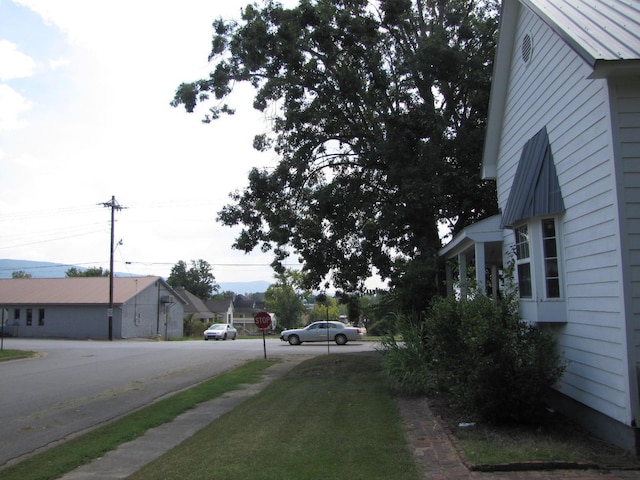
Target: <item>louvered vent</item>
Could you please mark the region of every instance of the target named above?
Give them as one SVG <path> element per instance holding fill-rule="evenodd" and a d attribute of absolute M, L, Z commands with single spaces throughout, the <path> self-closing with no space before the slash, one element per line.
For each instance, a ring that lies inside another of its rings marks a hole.
<path fill-rule="evenodd" d="M 528 64 L 531 59 L 533 46 L 532 45 L 532 39 L 530 34 L 526 34 L 522 40 L 521 51 L 522 58 L 525 64 Z"/>

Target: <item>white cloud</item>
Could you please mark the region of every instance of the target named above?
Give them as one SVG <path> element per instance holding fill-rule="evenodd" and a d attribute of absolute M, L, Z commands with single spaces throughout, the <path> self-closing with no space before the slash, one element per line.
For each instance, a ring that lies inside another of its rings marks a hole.
<path fill-rule="evenodd" d="M 0 80 L 6 82 L 12 80 L 23 78 L 30 77 L 34 74 L 36 67 L 36 62 L 30 57 L 20 51 L 17 45 L 9 41 L 0 38 Z M 32 103 L 8 84 L 2 83 L 0 86 L 0 132 L 5 132 L 24 127 L 27 123 L 19 117 L 32 107 Z"/>
<path fill-rule="evenodd" d="M 15 130 L 26 126 L 26 121 L 20 119 L 20 115 L 28 110 L 32 107 L 32 103 L 10 87 L 4 84 L 0 84 L 0 133 Z"/>
<path fill-rule="evenodd" d="M 249 169 L 273 164 L 274 153 L 260 154 L 252 150 L 252 137 L 266 128 L 262 116 L 251 108 L 252 90 L 248 87 L 239 88 L 233 101 L 239 113 L 204 126 L 198 114 L 190 115 L 168 105 L 178 84 L 208 75 L 212 20 L 220 16 L 238 18 L 240 10 L 249 0 L 189 0 L 160 2 L 148 0 L 13 0 L 41 16 L 28 39 L 29 50 L 16 39 L 14 51 L 28 51 L 34 59 L 30 71 L 25 66 L 19 71 L 32 75 L 17 86 L 0 85 L 0 147 L 3 168 L 0 177 L 0 218 L 3 222 L 0 249 L 10 258 L 77 264 L 93 262 L 108 267 L 109 211 L 97 204 L 108 201 L 113 194 L 126 209 L 118 212 L 114 235 L 124 240 L 116 255 L 116 271 L 167 276 L 176 261 L 204 259 L 213 265 L 217 281 L 271 280 L 270 255 L 257 252 L 248 256 L 230 248 L 238 231 L 216 223 L 216 214 L 229 200 L 228 193 L 246 186 Z M 29 111 L 28 124 L 20 117 Z M 6 2 L 0 1 L 0 16 Z"/>
<path fill-rule="evenodd" d="M 0 80 L 5 81 L 19 78 L 23 78 L 32 76 L 36 67 L 36 62 L 30 57 L 20 51 L 14 43 L 6 40 L 0 39 Z"/>
<path fill-rule="evenodd" d="M 50 59 L 49 62 L 49 66 L 52 70 L 56 70 L 59 68 L 66 67 L 70 65 L 71 65 L 71 60 L 67 58 L 63 57 L 59 57 L 61 58 L 54 59 Z"/>

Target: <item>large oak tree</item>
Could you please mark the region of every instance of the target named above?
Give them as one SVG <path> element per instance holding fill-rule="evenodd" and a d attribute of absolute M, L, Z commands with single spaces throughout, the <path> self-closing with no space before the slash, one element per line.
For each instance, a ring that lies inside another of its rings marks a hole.
<path fill-rule="evenodd" d="M 279 162 L 274 168 L 252 169 L 245 191 L 231 193 L 232 202 L 219 212 L 219 220 L 225 225 L 243 227 L 233 247 L 248 252 L 256 248 L 274 252 L 274 266 L 281 271 L 283 261 L 291 251 L 301 259 L 308 286 L 319 286 L 329 278 L 336 287 L 351 291 L 360 288 L 374 270 L 392 282 L 418 308 L 422 308 L 438 289 L 438 250 L 442 244 L 438 229 L 444 224 L 454 234 L 470 223 L 496 212 L 495 187 L 480 180 L 479 174 L 497 26 L 496 0 L 301 0 L 296 8 L 283 8 L 281 4 L 269 1 L 244 7 L 240 21 L 215 20 L 210 60 L 213 66 L 210 77 L 178 86 L 173 103 L 192 113 L 199 102 L 209 106 L 204 122 L 234 111 L 226 101 L 236 82 L 250 82 L 255 88 L 254 107 L 270 115 L 271 131 L 257 135 L 253 145 L 260 150 L 275 149 Z"/>

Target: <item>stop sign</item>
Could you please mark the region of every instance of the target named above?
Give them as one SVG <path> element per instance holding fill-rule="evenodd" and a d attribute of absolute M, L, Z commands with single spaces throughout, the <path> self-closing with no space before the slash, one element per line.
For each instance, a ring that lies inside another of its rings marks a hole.
<path fill-rule="evenodd" d="M 263 311 L 256 314 L 254 318 L 254 322 L 257 327 L 261 329 L 268 329 L 271 324 L 271 317 L 268 313 Z"/>

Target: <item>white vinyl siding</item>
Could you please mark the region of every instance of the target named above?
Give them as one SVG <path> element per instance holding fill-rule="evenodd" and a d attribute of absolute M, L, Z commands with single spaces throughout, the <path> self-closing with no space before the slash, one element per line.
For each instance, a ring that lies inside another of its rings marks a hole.
<path fill-rule="evenodd" d="M 497 164 L 497 183 L 499 206 L 504 210 L 524 144 L 544 126 L 547 130 L 566 211 L 557 218 L 559 245 L 562 302 L 566 323 L 554 325 L 561 353 L 570 361 L 558 389 L 579 401 L 619 421 L 629 424 L 630 416 L 627 394 L 628 386 L 625 330 L 621 278 L 622 274 L 618 212 L 616 200 L 610 127 L 611 122 L 606 81 L 587 79 L 593 70 L 567 44 L 526 7 L 522 6 L 515 35 L 511 69 L 506 100 Z M 521 59 L 520 42 L 526 33 L 533 37 L 533 57 L 526 66 Z M 523 313 L 532 312 L 538 315 L 551 303 L 538 300 L 538 309 L 527 309 L 525 299 Z M 505 253 L 513 247 L 513 232 L 508 232 L 505 238 Z M 640 283 L 640 262 L 636 278 Z M 529 318 L 527 320 L 539 321 L 545 318 Z M 640 200 L 640 190 L 634 195 Z M 640 259 L 640 250 L 635 255 Z"/>
<path fill-rule="evenodd" d="M 635 410 L 633 417 L 637 419 L 640 415 L 640 400 L 638 396 L 638 374 L 640 363 L 640 77 L 622 82 L 612 82 L 610 90 L 612 99 L 611 103 L 615 128 L 615 140 L 619 159 L 618 166 L 618 184 L 620 192 L 620 215 L 627 218 L 623 226 L 623 264 L 625 268 L 625 291 L 629 345 L 632 357 L 628 363 L 630 381 L 632 385 L 630 389 L 632 404 Z"/>

